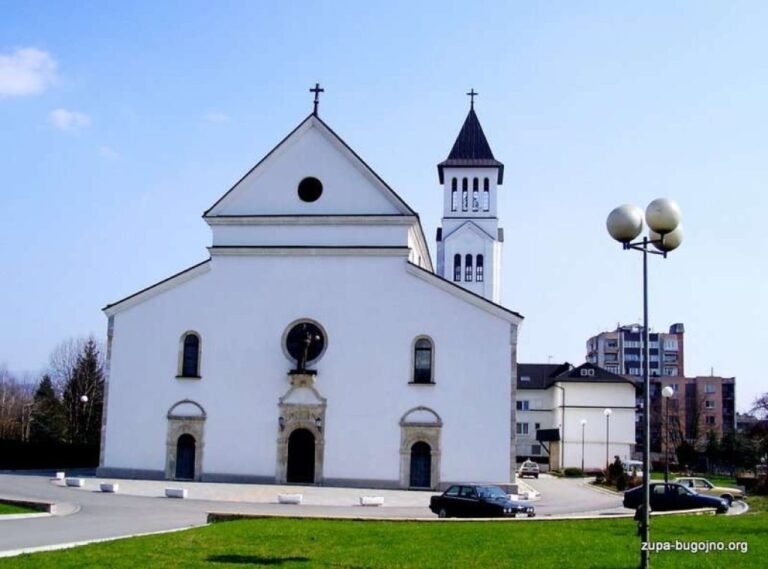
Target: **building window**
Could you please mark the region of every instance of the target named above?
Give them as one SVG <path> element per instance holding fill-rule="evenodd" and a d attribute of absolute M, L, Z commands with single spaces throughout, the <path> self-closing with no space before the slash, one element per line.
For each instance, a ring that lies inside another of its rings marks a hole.
<path fill-rule="evenodd" d="M 706 383 L 704 392 L 707 394 L 714 394 L 716 391 L 716 386 L 713 384 L 707 384 Z"/>
<path fill-rule="evenodd" d="M 540 455 L 541 453 L 541 445 L 537 444 L 533 444 L 532 446 L 531 444 L 531 454 L 536 455 Z"/>
<path fill-rule="evenodd" d="M 678 351 L 678 343 L 677 339 L 672 338 L 674 339 L 668 339 L 664 340 L 664 349 L 668 351 Z"/>
<path fill-rule="evenodd" d="M 479 208 L 479 182 L 478 178 L 473 178 L 472 202 L 472 211 L 477 212 Z"/>
<path fill-rule="evenodd" d="M 529 410 L 529 401 L 527 400 L 518 400 L 516 403 L 516 408 L 521 411 L 525 411 Z"/>
<path fill-rule="evenodd" d="M 528 435 L 529 431 L 529 427 L 528 423 L 522 423 L 518 422 L 517 424 L 516 422 L 516 433 L 519 435 Z"/>
<path fill-rule="evenodd" d="M 489 211 L 490 207 L 490 201 L 489 182 L 489 178 L 484 178 L 483 197 L 483 211 Z"/>
<path fill-rule="evenodd" d="M 677 371 L 678 367 L 665 366 L 663 370 L 663 374 L 666 376 L 676 376 L 678 375 Z"/>
<path fill-rule="evenodd" d="M 453 177 L 451 183 L 451 211 L 457 211 L 458 207 L 458 197 L 457 178 Z"/>
<path fill-rule="evenodd" d="M 476 255 L 476 282 L 484 282 L 484 260 L 483 255 Z"/>
<path fill-rule="evenodd" d="M 675 383 L 674 384 L 670 384 L 671 388 L 672 388 L 674 393 L 678 393 L 679 389 L 679 384 Z"/>
<path fill-rule="evenodd" d="M 465 281 L 470 282 L 473 280 L 473 264 L 472 255 L 468 254 L 465 257 Z"/>
<path fill-rule="evenodd" d="M 462 182 L 462 211 L 468 211 L 468 179 L 463 177 Z"/>
<path fill-rule="evenodd" d="M 705 408 L 708 409 L 714 409 L 715 407 L 715 401 L 711 400 L 706 400 L 705 403 Z"/>
<path fill-rule="evenodd" d="M 413 383 L 433 383 L 433 346 L 432 342 L 429 338 L 421 337 L 414 342 L 414 356 L 413 379 Z"/>
<path fill-rule="evenodd" d="M 200 336 L 195 332 L 186 332 L 182 338 L 182 351 L 179 377 L 190 377 L 195 378 L 200 377 Z"/>
<path fill-rule="evenodd" d="M 706 418 L 706 424 L 709 425 L 714 425 L 716 424 L 716 420 L 714 416 L 710 415 L 707 415 Z"/>
<path fill-rule="evenodd" d="M 307 177 L 300 181 L 297 189 L 299 198 L 305 202 L 313 202 L 318 200 L 322 194 L 323 190 L 323 185 L 317 178 L 311 177 Z"/>
<path fill-rule="evenodd" d="M 530 382 L 530 376 L 521 376 L 520 380 L 522 381 L 520 382 Z"/>
<path fill-rule="evenodd" d="M 458 283 L 461 279 L 461 254 L 454 254 L 454 276 L 453 280 Z"/>

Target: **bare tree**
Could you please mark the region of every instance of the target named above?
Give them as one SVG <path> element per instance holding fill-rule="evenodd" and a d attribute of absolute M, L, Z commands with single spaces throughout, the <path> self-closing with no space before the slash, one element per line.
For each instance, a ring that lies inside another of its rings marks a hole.
<path fill-rule="evenodd" d="M 28 385 L 17 380 L 9 371 L 5 365 L 0 365 L 0 439 L 19 440 L 26 441 L 29 437 L 30 421 L 33 402 L 34 385 Z"/>

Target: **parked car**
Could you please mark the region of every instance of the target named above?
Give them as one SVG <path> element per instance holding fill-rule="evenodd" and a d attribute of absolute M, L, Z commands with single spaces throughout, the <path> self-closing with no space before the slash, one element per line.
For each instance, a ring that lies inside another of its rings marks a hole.
<path fill-rule="evenodd" d="M 679 483 L 693 490 L 698 494 L 710 496 L 719 497 L 727 501 L 729 505 L 735 500 L 743 500 L 746 496 L 741 489 L 733 487 L 726 487 L 716 486 L 706 479 L 698 477 L 679 477 L 673 481 Z"/>
<path fill-rule="evenodd" d="M 539 465 L 535 462 L 529 460 L 525 460 L 522 464 L 519 470 L 519 475 L 521 478 L 527 476 L 531 476 L 537 479 L 539 475 L 540 471 Z"/>
<path fill-rule="evenodd" d="M 650 486 L 650 508 L 654 511 L 667 511 L 703 508 L 715 508 L 718 513 L 726 513 L 729 508 L 729 503 L 721 498 L 698 494 L 681 484 L 676 483 L 652 482 Z M 623 502 L 625 508 L 635 509 L 641 506 L 643 499 L 643 490 L 642 485 L 625 492 Z"/>
<path fill-rule="evenodd" d="M 628 460 L 624 462 L 624 466 L 625 472 L 628 476 L 643 477 L 643 462 L 636 460 Z"/>
<path fill-rule="evenodd" d="M 440 496 L 433 496 L 430 501 L 430 510 L 441 518 L 454 517 L 535 517 L 535 510 L 533 506 L 522 502 L 510 500 L 506 492 L 498 486 L 468 484 L 464 485 L 454 485 L 450 487 Z"/>

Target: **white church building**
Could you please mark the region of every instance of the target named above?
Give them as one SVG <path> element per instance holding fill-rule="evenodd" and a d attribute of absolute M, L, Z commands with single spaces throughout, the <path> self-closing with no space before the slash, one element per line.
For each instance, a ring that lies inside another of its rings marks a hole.
<path fill-rule="evenodd" d="M 443 191 L 444 214 L 433 265 L 418 215 L 319 117 L 316 109 L 203 214 L 213 236 L 206 260 L 108 306 L 108 373 L 100 470 L 100 476 L 435 489 L 459 481 L 515 483 L 516 346 L 521 315 L 499 304 L 502 232 L 498 225 L 496 195 L 503 178 L 503 165 L 495 159 L 472 107 L 447 159 L 437 167 Z"/>

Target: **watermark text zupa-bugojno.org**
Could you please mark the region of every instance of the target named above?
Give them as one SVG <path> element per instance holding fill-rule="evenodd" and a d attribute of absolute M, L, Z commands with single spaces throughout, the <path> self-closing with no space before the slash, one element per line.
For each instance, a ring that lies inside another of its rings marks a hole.
<path fill-rule="evenodd" d="M 681 551 L 693 553 L 732 552 L 748 553 L 748 542 L 742 542 L 699 541 L 685 541 L 675 540 L 673 541 L 665 541 L 643 542 L 641 545 L 643 551 L 656 552 Z"/>

